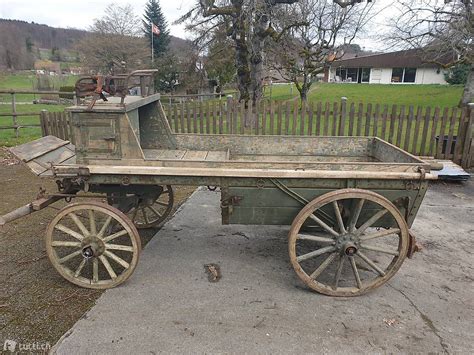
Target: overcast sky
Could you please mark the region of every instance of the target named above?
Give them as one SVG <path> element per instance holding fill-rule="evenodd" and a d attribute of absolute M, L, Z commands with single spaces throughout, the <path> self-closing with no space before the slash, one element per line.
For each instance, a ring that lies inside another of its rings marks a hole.
<path fill-rule="evenodd" d="M 85 0 L 0 0 L 0 18 L 23 20 L 29 22 L 34 22 L 55 27 L 86 29 L 92 24 L 94 19 L 102 16 L 106 7 L 111 1 Z M 178 37 L 185 38 L 189 37 L 182 26 L 173 25 L 172 23 L 188 10 L 190 6 L 194 3 L 194 0 L 161 0 L 160 4 L 170 26 L 171 34 Z M 373 40 L 372 35 L 380 31 L 386 21 L 385 20 L 389 10 L 384 10 L 372 19 L 370 30 L 362 37 L 354 41 L 369 50 L 381 50 L 381 44 Z M 113 0 L 113 4 L 132 4 L 136 13 L 141 16 L 144 11 L 144 6 L 147 0 Z M 383 9 L 382 1 L 375 2 L 377 10 Z"/>

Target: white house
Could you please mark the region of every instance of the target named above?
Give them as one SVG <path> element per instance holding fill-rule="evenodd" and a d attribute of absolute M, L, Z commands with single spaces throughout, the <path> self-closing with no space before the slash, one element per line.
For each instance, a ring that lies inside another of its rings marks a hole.
<path fill-rule="evenodd" d="M 362 56 L 338 60 L 332 62 L 325 75 L 326 81 L 333 82 L 342 82 L 384 84 L 447 84 L 444 76 L 445 70 L 435 64 L 423 62 L 416 50 L 402 51 Z"/>

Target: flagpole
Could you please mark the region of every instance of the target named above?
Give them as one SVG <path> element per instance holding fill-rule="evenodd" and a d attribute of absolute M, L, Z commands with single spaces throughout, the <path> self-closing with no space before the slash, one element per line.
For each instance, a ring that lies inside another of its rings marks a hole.
<path fill-rule="evenodd" d="M 151 27 L 151 59 L 153 65 L 154 62 L 154 40 L 153 36 L 154 38 L 153 27 L 153 22 L 150 23 Z"/>

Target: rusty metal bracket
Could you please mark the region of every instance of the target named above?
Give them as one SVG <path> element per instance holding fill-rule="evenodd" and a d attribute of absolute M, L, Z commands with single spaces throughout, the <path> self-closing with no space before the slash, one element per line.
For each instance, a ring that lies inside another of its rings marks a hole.
<path fill-rule="evenodd" d="M 420 252 L 422 251 L 422 247 L 421 245 L 417 243 L 416 238 L 411 230 L 409 232 L 409 245 L 407 253 L 407 256 L 410 260 L 416 252 Z"/>

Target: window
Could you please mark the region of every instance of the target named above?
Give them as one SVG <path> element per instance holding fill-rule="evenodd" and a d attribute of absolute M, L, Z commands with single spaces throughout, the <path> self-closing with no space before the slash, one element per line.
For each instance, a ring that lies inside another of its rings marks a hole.
<path fill-rule="evenodd" d="M 392 83 L 396 83 L 403 82 L 403 76 L 404 68 L 393 68 L 392 71 L 392 76 L 391 81 Z"/>
<path fill-rule="evenodd" d="M 393 68 L 392 71 L 392 75 L 391 82 L 394 83 L 414 83 L 416 78 L 416 68 Z"/>
<path fill-rule="evenodd" d="M 347 77 L 346 81 L 351 82 L 357 82 L 358 76 L 358 68 L 347 68 Z"/>
<path fill-rule="evenodd" d="M 405 68 L 405 70 L 403 82 L 406 83 L 413 83 L 415 82 L 416 74 L 416 68 Z"/>
<path fill-rule="evenodd" d="M 370 79 L 370 75 L 371 69 L 369 68 L 362 68 L 361 75 L 361 82 L 364 83 L 368 83 Z"/>

